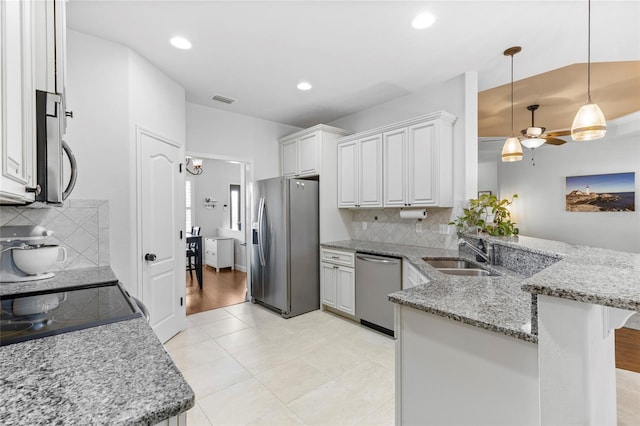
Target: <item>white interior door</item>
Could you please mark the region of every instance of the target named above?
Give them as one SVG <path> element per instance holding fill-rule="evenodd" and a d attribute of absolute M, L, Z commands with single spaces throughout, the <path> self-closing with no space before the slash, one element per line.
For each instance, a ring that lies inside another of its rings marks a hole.
<path fill-rule="evenodd" d="M 184 224 L 183 193 L 183 178 L 179 170 L 181 155 L 181 149 L 170 142 L 139 129 L 138 136 L 140 151 L 140 189 L 139 202 L 141 241 L 139 254 L 142 265 L 142 299 L 150 312 L 150 324 L 161 341 L 166 341 L 183 329 L 186 316 L 184 304 L 185 282 L 184 262 L 185 251 L 184 240 L 179 237 Z"/>

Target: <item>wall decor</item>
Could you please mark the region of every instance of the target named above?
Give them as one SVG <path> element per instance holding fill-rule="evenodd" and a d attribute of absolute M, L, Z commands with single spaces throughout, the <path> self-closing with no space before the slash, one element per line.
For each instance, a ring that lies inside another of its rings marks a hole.
<path fill-rule="evenodd" d="M 488 190 L 484 190 L 486 191 L 478 191 L 478 198 L 480 198 L 480 196 L 484 194 L 491 195 L 492 195 L 492 191 Z"/>
<path fill-rule="evenodd" d="M 566 177 L 566 211 L 573 212 L 635 212 L 635 172 L 626 173 L 604 174 Z"/>

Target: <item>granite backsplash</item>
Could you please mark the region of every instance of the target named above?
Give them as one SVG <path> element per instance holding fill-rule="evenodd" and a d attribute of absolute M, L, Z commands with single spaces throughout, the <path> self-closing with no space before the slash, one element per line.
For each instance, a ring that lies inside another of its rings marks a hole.
<path fill-rule="evenodd" d="M 0 206 L 0 226 L 9 225 L 42 225 L 47 229 L 53 231 L 53 235 L 47 239 L 46 244 L 59 244 L 67 249 L 67 260 L 62 263 L 56 263 L 54 268 L 58 270 L 73 269 L 100 266 L 106 266 L 110 264 L 109 244 L 109 206 L 106 200 L 70 200 L 65 201 L 64 205 L 59 207 L 38 205 L 34 206 Z"/>

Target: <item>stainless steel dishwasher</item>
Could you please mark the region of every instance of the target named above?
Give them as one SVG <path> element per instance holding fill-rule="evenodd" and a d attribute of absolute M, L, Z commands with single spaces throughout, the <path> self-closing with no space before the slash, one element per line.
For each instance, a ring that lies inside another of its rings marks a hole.
<path fill-rule="evenodd" d="M 388 294 L 401 290 L 401 259 L 367 254 L 357 253 L 355 266 L 356 306 L 356 315 L 362 324 L 394 337 L 394 304 L 388 300 Z"/>

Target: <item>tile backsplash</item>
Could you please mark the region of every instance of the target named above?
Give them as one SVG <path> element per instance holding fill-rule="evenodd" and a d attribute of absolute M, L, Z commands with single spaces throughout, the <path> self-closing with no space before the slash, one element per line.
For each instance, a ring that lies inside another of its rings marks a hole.
<path fill-rule="evenodd" d="M 76 269 L 97 266 L 110 265 L 109 244 L 109 211 L 108 200 L 66 200 L 62 207 L 41 206 L 0 206 L 0 225 L 41 225 L 47 229 L 53 231 L 53 235 L 46 240 L 46 244 L 59 244 L 67 249 L 67 260 L 62 263 L 56 263 L 54 268 L 59 270 L 64 269 Z"/>
<path fill-rule="evenodd" d="M 400 218 L 400 208 L 387 208 L 381 209 L 354 210 L 351 227 L 351 237 L 356 240 L 412 245 L 416 246 L 457 249 L 457 237 L 454 226 L 447 225 L 452 220 L 453 208 L 427 208 L 427 218 L 421 220 Z"/>

